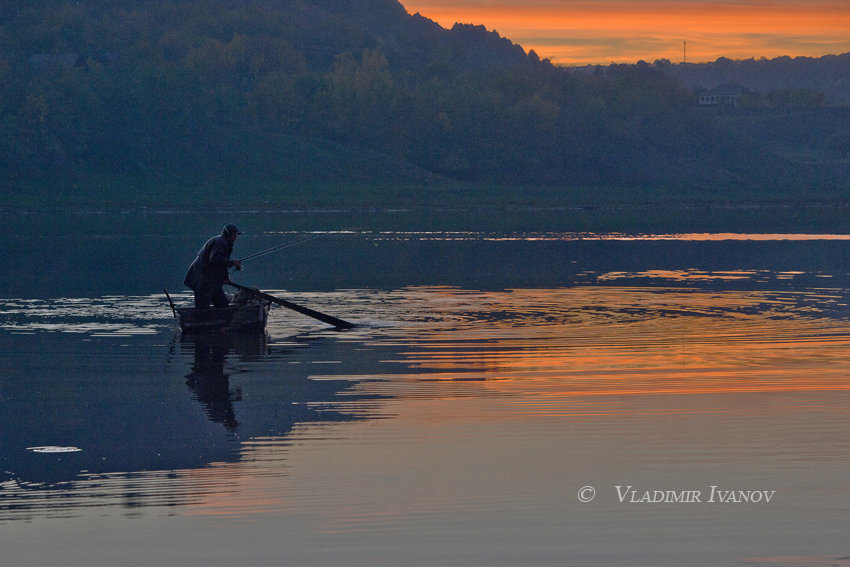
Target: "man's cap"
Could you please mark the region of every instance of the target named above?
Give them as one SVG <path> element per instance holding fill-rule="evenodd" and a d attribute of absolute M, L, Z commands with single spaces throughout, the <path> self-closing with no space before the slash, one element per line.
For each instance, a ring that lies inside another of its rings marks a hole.
<path fill-rule="evenodd" d="M 230 235 L 235 234 L 240 235 L 243 233 L 233 224 L 228 224 L 223 228 L 222 233 L 224 235 Z"/>

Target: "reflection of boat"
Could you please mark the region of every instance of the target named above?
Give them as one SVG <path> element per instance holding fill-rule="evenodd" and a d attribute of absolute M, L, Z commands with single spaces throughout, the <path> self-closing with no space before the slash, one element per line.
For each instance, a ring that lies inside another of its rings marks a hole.
<path fill-rule="evenodd" d="M 142 506 L 178 506 L 195 501 L 209 491 L 221 491 L 217 484 L 198 485 L 189 469 L 206 469 L 210 463 L 239 462 L 244 456 L 243 441 L 286 437 L 300 424 L 354 421 L 369 418 L 369 410 L 348 411 L 347 404 L 360 401 L 352 375 L 364 374 L 389 355 L 385 350 L 375 359 L 373 349 L 358 349 L 355 342 L 339 342 L 329 334 L 281 337 L 272 345 L 266 331 L 165 333 L 172 338 L 165 363 L 152 354 L 163 350 L 163 333 L 132 335 L 119 351 L 112 340 L 81 341 L 76 332 L 11 334 L 0 328 L 0 345 L 11 340 L 23 363 L 4 367 L 0 382 L 5 404 L 0 402 L 0 431 L 4 432 L 0 458 L 0 525 L 9 520 L 83 515 L 86 508 L 119 504 L 135 510 Z M 60 374 L 72 370 L 80 395 L 68 396 L 65 382 L 55 379 L 55 374 L 36 371 L 31 363 L 55 352 L 64 354 L 48 363 Z M 313 378 L 316 360 L 338 360 L 357 365 L 337 380 L 330 378 L 327 368 L 321 381 Z M 35 451 L 48 446 L 82 449 L 63 452 Z M 375 398 L 370 394 L 362 399 L 371 403 Z M 178 479 L 189 478 L 188 485 Z"/>
<path fill-rule="evenodd" d="M 241 388 L 232 391 L 229 382 L 229 374 L 225 370 L 226 357 L 232 345 L 229 339 L 235 336 L 207 333 L 197 333 L 186 339 L 192 347 L 194 358 L 190 373 L 186 375 L 186 383 L 193 392 L 196 398 L 204 407 L 206 415 L 211 421 L 221 423 L 229 430 L 234 430 L 238 424 L 236 420 L 233 403 L 241 400 Z M 245 347 L 246 352 L 259 353 L 261 343 L 258 339 L 254 348 L 240 342 L 239 352 Z M 260 333 L 239 333 L 238 337 L 248 337 L 265 338 Z"/>
<path fill-rule="evenodd" d="M 247 293 L 241 291 L 236 294 L 228 307 L 200 309 L 193 307 L 176 307 L 169 298 L 174 315 L 183 333 L 209 330 L 250 331 L 264 330 L 267 323 L 270 301 L 254 297 Z"/>

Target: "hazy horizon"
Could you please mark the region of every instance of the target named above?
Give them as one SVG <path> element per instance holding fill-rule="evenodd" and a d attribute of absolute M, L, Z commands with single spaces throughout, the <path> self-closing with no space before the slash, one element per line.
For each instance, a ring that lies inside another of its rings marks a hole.
<path fill-rule="evenodd" d="M 482 2 L 478 0 L 453 1 L 443 0 L 406 0 L 402 3 L 410 14 L 418 13 L 449 29 L 457 22 L 481 25 L 557 64 L 568 65 L 650 62 L 660 59 L 693 63 L 708 62 L 724 57 L 735 60 L 801 56 L 816 57 L 850 52 L 850 11 L 846 2 L 836 1 L 804 2 L 800 0 L 773 2 L 758 0 L 743 2 L 724 0 L 711 4 L 698 0 L 675 2 L 668 0 L 578 0 L 565 5 L 547 0 Z"/>

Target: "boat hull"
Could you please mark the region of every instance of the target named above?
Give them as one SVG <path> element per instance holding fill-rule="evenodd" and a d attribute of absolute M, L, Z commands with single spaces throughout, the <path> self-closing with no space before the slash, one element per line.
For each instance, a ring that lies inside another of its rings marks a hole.
<path fill-rule="evenodd" d="M 199 309 L 192 307 L 175 307 L 175 314 L 179 327 L 184 333 L 214 330 L 235 331 L 260 331 L 265 329 L 268 320 L 269 302 L 263 301 L 251 301 L 241 304 L 232 304 L 224 308 L 215 308 Z"/>

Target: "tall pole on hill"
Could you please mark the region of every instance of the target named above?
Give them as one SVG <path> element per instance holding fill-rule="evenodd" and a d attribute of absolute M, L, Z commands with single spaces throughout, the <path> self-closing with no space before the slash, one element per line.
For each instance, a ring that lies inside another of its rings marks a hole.
<path fill-rule="evenodd" d="M 686 63 L 686 40 L 684 40 L 683 43 L 683 63 Z"/>

